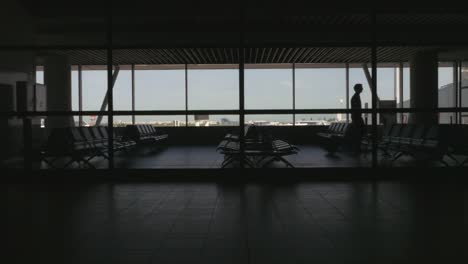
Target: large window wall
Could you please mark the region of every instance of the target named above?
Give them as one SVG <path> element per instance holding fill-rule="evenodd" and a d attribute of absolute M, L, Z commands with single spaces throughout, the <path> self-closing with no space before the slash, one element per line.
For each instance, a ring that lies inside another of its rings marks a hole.
<path fill-rule="evenodd" d="M 119 65 L 114 68 L 115 83 L 113 87 L 113 105 L 114 111 L 155 111 L 216 110 L 237 110 L 239 101 L 238 86 L 238 65 Z M 101 87 L 107 77 L 101 67 L 92 65 L 80 66 L 75 65 L 72 72 L 72 99 L 74 111 L 94 111 L 101 108 L 106 96 L 106 90 Z M 231 115 L 224 116 L 220 115 L 212 116 L 208 114 L 166 115 L 152 115 L 145 114 L 136 116 L 128 115 L 122 115 L 116 120 L 118 124 L 123 125 L 135 123 L 151 124 L 155 126 L 201 126 L 234 126 L 239 122 L 239 118 Z M 94 125 L 97 116 L 82 116 L 84 121 L 83 125 Z M 79 77 L 81 73 L 81 81 L 82 97 L 79 99 Z M 82 99 L 82 109 L 78 106 Z M 92 78 L 96 78 L 96 83 L 92 82 Z M 106 104 L 104 110 L 108 110 Z"/>
<path fill-rule="evenodd" d="M 120 65 L 113 69 L 114 74 L 118 71 L 113 88 L 114 111 L 216 111 L 239 111 L 238 65 L 192 65 Z M 289 111 L 315 109 L 350 109 L 349 101 L 354 92 L 352 87 L 359 82 L 364 88 L 361 96 L 362 108 L 371 110 L 372 96 L 366 71 L 370 72 L 367 64 L 301 64 L 266 64 L 260 65 L 246 64 L 245 75 L 245 110 L 285 110 Z M 100 111 L 106 95 L 107 72 L 103 66 L 89 65 L 73 65 L 72 70 L 72 111 Z M 400 71 L 400 63 L 384 63 L 377 66 L 378 101 L 393 101 L 396 108 L 410 108 L 409 87 L 410 70 L 407 63 L 401 63 L 404 70 Z M 152 123 L 156 126 L 193 126 L 208 125 L 235 126 L 239 120 L 231 115 L 224 117 L 218 113 L 210 118 L 210 113 L 179 115 L 175 119 L 168 115 L 144 115 L 134 119 L 128 114 L 117 121 L 121 124 L 130 124 L 134 122 Z M 443 62 L 439 68 L 439 107 L 452 107 L 456 105 L 454 82 L 454 68 L 450 62 Z M 305 114 L 268 115 L 269 114 L 249 114 L 245 121 L 252 124 L 291 125 L 308 123 L 312 124 Z M 347 113 L 325 114 L 312 116 L 321 120 L 332 121 L 347 120 Z M 456 123 L 455 115 L 451 113 L 441 113 L 440 123 Z M 94 125 L 97 115 L 83 115 L 83 125 Z M 38 68 L 36 75 L 38 84 L 43 82 L 43 68 Z M 408 120 L 408 116 L 404 114 L 396 119 L 405 124 Z M 80 75 L 82 95 L 81 102 L 79 97 Z M 388 104 L 377 107 L 388 108 Z M 367 122 L 371 121 L 368 114 Z"/>
<path fill-rule="evenodd" d="M 187 110 L 238 110 L 239 97 L 238 88 L 238 70 L 236 65 L 206 65 L 188 66 L 186 87 L 186 78 L 185 65 L 171 66 L 167 65 L 157 66 L 134 65 L 134 81 L 132 77 L 132 65 L 127 65 L 119 66 L 119 70 L 113 90 L 114 95 L 114 111 L 144 110 L 177 110 L 185 110 L 187 104 Z M 349 109 L 349 98 L 353 93 L 353 84 L 362 83 L 365 88 L 361 97 L 363 107 L 371 108 L 371 92 L 362 66 L 339 64 L 295 64 L 293 70 L 293 65 L 272 65 L 266 64 L 259 67 L 249 66 L 246 72 L 246 109 L 257 110 L 288 110 L 299 109 Z M 95 111 L 101 108 L 106 92 L 103 85 L 106 81 L 105 71 L 96 66 L 81 66 L 82 84 L 82 111 Z M 379 100 L 395 100 L 395 73 L 397 67 L 387 66 L 378 67 L 379 79 Z M 78 66 L 74 66 L 72 72 L 72 107 L 73 111 L 79 111 L 79 73 Z M 404 83 L 405 104 L 409 98 L 409 69 L 405 68 Z M 257 115 L 260 121 L 282 121 L 270 119 L 264 115 Z M 37 78 L 40 83 L 42 71 L 38 71 Z M 132 85 L 136 86 L 134 96 L 132 92 Z M 349 83 L 347 79 L 347 70 L 349 75 Z M 193 120 L 195 115 L 189 115 Z"/>
<path fill-rule="evenodd" d="M 111 71 L 107 70 L 108 65 L 71 65 L 71 116 L 76 125 L 87 126 L 101 125 L 116 128 L 115 132 L 129 124 L 148 124 L 156 127 L 177 129 L 185 127 L 188 134 L 180 133 L 179 138 L 184 138 L 188 141 L 198 139 L 190 134 L 197 129 L 201 131 L 207 127 L 226 127 L 230 129 L 238 129 L 247 124 L 270 127 L 283 127 L 276 130 L 281 135 L 299 135 L 299 130 L 307 126 L 323 130 L 332 122 L 349 122 L 350 106 L 350 99 L 353 94 L 353 86 L 359 82 L 365 87 L 362 96 L 363 118 L 369 126 L 366 136 L 373 137 L 373 117 L 376 116 L 376 125 L 381 133 L 383 123 L 379 117 L 389 108 L 397 108 L 397 122 L 407 123 L 409 115 L 416 110 L 410 109 L 410 66 L 407 60 L 399 62 L 385 62 L 376 64 L 375 68 L 367 61 L 360 63 L 309 63 L 305 62 L 290 64 L 215 64 L 135 65 L 129 64 L 113 65 Z M 456 108 L 465 105 L 466 63 L 458 61 L 444 61 L 439 63 L 438 80 L 439 93 L 438 98 L 439 108 Z M 439 122 L 445 124 L 465 123 L 466 116 L 455 109 L 447 110 L 439 109 Z M 378 101 L 393 101 L 394 107 L 384 104 L 372 105 L 372 76 L 374 72 L 377 76 L 376 87 Z M 36 83 L 44 83 L 44 67 L 39 65 L 36 69 Z M 442 97 L 445 90 L 452 91 L 446 97 Z M 372 160 L 368 155 L 366 165 L 370 166 Z M 303 129 L 301 136 L 311 132 Z M 224 133 L 230 130 L 218 130 Z M 112 98 L 108 94 L 112 90 Z M 109 104 L 112 99 L 112 109 Z M 242 76 L 244 83 L 240 82 Z"/>

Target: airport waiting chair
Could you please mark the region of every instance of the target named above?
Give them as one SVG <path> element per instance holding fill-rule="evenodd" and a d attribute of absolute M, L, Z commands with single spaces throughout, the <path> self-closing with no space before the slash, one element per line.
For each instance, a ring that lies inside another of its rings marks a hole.
<path fill-rule="evenodd" d="M 124 141 L 128 141 L 130 140 L 139 144 L 149 144 L 154 147 L 160 146 L 160 144 L 168 139 L 168 134 L 164 133 L 161 133 L 152 126 L 150 125 L 142 125 L 138 124 L 136 125 L 128 125 L 126 126 L 123 138 Z"/>
<path fill-rule="evenodd" d="M 72 149 L 71 147 L 73 143 L 65 128 L 55 128 L 48 137 L 47 142 L 40 150 L 40 160 L 47 164 L 48 167 L 57 169 L 56 162 L 60 160 L 72 156 Z M 68 167 L 69 163 L 66 164 Z"/>
<path fill-rule="evenodd" d="M 388 132 L 388 135 L 383 136 L 381 141 L 378 145 L 378 149 L 382 150 L 385 156 L 391 156 L 390 149 L 390 145 L 395 143 L 399 141 L 399 137 L 403 126 L 402 124 L 393 124 L 391 128 Z"/>
<path fill-rule="evenodd" d="M 466 157 L 460 164 L 460 166 L 465 166 L 463 165 L 468 164 L 468 125 L 463 125 L 461 129 L 461 135 L 459 144 L 460 154 Z"/>
<path fill-rule="evenodd" d="M 392 162 L 396 161 L 400 157 L 405 155 L 409 155 L 415 157 L 413 152 L 414 146 L 420 145 L 424 140 L 425 133 L 425 129 L 423 125 L 411 126 L 413 125 L 405 125 L 406 129 L 403 128 L 401 134 L 402 135 L 398 142 L 398 145 L 394 145 L 395 153 L 393 157 Z M 412 134 L 409 136 L 410 132 Z"/>
<path fill-rule="evenodd" d="M 151 125 L 147 125 L 147 130 L 148 128 L 149 133 L 156 141 L 160 141 L 164 140 L 168 138 L 168 135 L 164 133 L 159 133 L 155 127 Z"/>
<path fill-rule="evenodd" d="M 450 166 L 443 159 L 448 153 L 448 146 L 444 140 L 440 136 L 440 130 L 438 126 L 432 126 L 427 132 L 425 137 L 420 146 L 416 147 L 416 150 L 425 154 L 430 159 L 435 160 L 440 162 L 446 166 Z"/>
<path fill-rule="evenodd" d="M 283 140 L 274 139 L 272 135 L 266 131 L 254 126 L 249 126 L 244 130 L 245 136 L 245 147 L 243 155 L 240 151 L 240 143 L 237 137 L 233 137 L 233 134 L 227 134 L 217 146 L 217 151 L 224 155 L 224 159 L 221 165 L 222 169 L 236 161 L 240 162 L 242 161 L 247 166 L 253 168 L 261 166 L 261 167 L 265 167 L 272 163 L 272 162 L 279 161 L 283 163 L 288 167 L 295 167 L 283 157 L 298 153 L 299 148 Z"/>
<path fill-rule="evenodd" d="M 254 125 L 246 125 L 244 128 L 244 141 L 249 144 L 261 144 L 265 143 L 261 140 L 262 135 L 261 137 L 257 130 L 257 132 L 255 132 L 256 128 Z M 232 142 L 239 142 L 240 138 L 238 134 L 234 133 L 231 132 L 226 134 L 216 148 L 218 152 L 219 151 L 223 149 L 228 144 Z M 231 146 L 233 145 L 232 143 Z"/>
<path fill-rule="evenodd" d="M 123 136 L 117 136 L 114 131 L 113 136 L 114 149 L 119 148 L 117 149 L 121 149 L 125 151 L 136 146 L 136 142 L 132 140 L 129 139 L 125 140 Z M 108 128 L 103 126 L 96 127 L 104 141 L 108 142 L 109 140 L 109 133 Z"/>
<path fill-rule="evenodd" d="M 445 141 L 441 139 L 439 127 L 437 126 L 432 126 L 424 133 L 424 137 L 422 138 L 418 135 L 413 135 L 412 141 L 411 139 L 408 144 L 404 145 L 400 145 L 400 149 L 392 161 L 392 164 L 400 157 L 404 155 L 409 155 L 415 158 L 421 158 L 424 160 L 430 160 L 437 161 L 441 163 L 446 166 L 450 166 L 443 158 L 449 154 L 448 150 L 448 146 Z"/>
<path fill-rule="evenodd" d="M 390 142 L 390 137 L 392 132 L 395 127 L 395 124 L 385 125 L 381 135 L 380 139 L 377 144 L 377 149 L 382 151 L 383 155 L 386 156 L 391 156 L 387 149 L 387 147 Z M 363 144 L 367 144 L 366 149 L 370 148 L 371 142 L 370 140 L 367 140 L 367 142 L 363 142 Z"/>
<path fill-rule="evenodd" d="M 101 156 L 105 158 L 109 157 L 105 154 L 105 146 L 94 141 L 93 137 L 90 135 L 89 130 L 78 127 L 71 127 L 67 129 L 71 132 L 70 133 L 74 144 L 74 152 L 80 153 L 86 156 L 86 164 L 95 167 L 88 162 L 96 157 Z"/>
<path fill-rule="evenodd" d="M 468 161 L 468 126 L 464 125 L 450 125 L 449 127 L 445 126 L 443 137 L 446 141 L 448 150 L 447 157 L 454 161 L 456 165 L 460 166 L 464 166 Z M 460 161 L 455 156 L 465 158 Z"/>
<path fill-rule="evenodd" d="M 89 128 L 93 136 L 94 140 L 105 147 L 107 152 L 109 151 L 109 138 L 108 131 L 106 127 L 101 126 L 97 127 L 95 126 Z M 130 142 L 120 141 L 121 137 L 114 136 L 113 139 L 113 144 L 112 144 L 114 152 L 124 151 L 125 153 L 131 147 L 135 145 L 135 143 Z"/>
<path fill-rule="evenodd" d="M 94 149 L 96 153 L 96 156 L 100 156 L 105 158 L 108 159 L 108 145 L 103 141 L 99 139 L 95 139 L 95 137 L 91 134 L 91 130 L 90 127 L 80 127 L 79 130 L 90 147 Z"/>
<path fill-rule="evenodd" d="M 316 133 L 316 135 L 319 139 L 319 145 L 323 148 L 329 153 L 334 153 L 343 145 L 348 141 L 346 139 L 349 134 L 351 128 L 352 130 L 352 124 L 343 122 L 332 122 L 329 126 L 326 131 Z"/>
<path fill-rule="evenodd" d="M 297 154 L 299 152 L 299 148 L 289 143 L 282 140 L 275 140 L 270 144 L 272 144 L 271 151 L 267 156 L 269 160 L 262 165 L 264 167 L 275 161 L 279 161 L 285 164 L 286 164 L 287 167 L 294 168 L 294 167 L 289 161 L 284 158 L 286 156 Z"/>
<path fill-rule="evenodd" d="M 50 168 L 59 168 L 55 165 L 59 160 L 70 159 L 61 168 L 67 168 L 75 163 L 87 165 L 90 168 L 95 168 L 95 166 L 89 162 L 99 154 L 95 147 L 87 141 L 85 137 L 81 133 L 77 127 L 73 127 L 71 128 L 57 128 L 52 131 L 48 139 L 46 147 L 41 152 L 41 160 L 45 162 Z"/>
<path fill-rule="evenodd" d="M 414 129 L 414 125 L 402 125 L 401 128 L 399 135 L 394 137 L 391 137 L 391 140 L 387 148 L 390 149 L 395 152 L 399 152 L 401 148 L 406 142 L 410 142 L 411 141 L 411 137 Z"/>

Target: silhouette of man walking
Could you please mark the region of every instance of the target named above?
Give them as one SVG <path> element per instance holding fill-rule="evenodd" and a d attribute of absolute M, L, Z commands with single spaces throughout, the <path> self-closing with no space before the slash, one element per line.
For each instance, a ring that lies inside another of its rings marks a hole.
<path fill-rule="evenodd" d="M 363 90 L 363 85 L 359 83 L 354 85 L 354 90 L 355 92 L 351 99 L 351 115 L 353 136 L 352 143 L 352 147 L 355 152 L 360 152 L 360 147 L 362 135 L 364 134 L 364 130 L 365 126 L 361 113 L 362 113 L 362 108 L 360 95 Z"/>

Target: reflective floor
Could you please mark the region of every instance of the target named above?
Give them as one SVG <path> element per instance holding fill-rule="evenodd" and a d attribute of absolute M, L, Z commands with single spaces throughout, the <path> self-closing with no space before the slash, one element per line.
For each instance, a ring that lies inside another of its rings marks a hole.
<path fill-rule="evenodd" d="M 81 185 L 9 185 L 3 188 L 7 198 L 2 200 L 6 210 L 7 225 L 3 225 L 3 238 L 8 246 L 5 257 L 11 259 L 2 263 L 243 263 L 467 263 L 468 186 L 458 183 L 448 184 L 384 182 L 380 183 L 337 183 L 311 183 L 271 185 L 263 184 L 247 184 L 173 183 L 158 184 L 154 183 Z"/>
<path fill-rule="evenodd" d="M 127 168 L 220 168 L 225 157 L 216 151 L 216 146 L 205 146 L 172 146 L 154 151 L 142 148 L 136 149 L 128 154 L 123 153 L 116 156 L 116 167 Z M 313 145 L 302 145 L 298 154 L 286 156 L 284 157 L 296 167 L 367 167 L 371 166 L 371 156 L 358 155 L 358 156 L 343 152 L 330 155 L 320 147 Z M 267 167 L 286 167 L 286 164 L 281 162 L 273 162 Z M 230 167 L 239 166 L 233 163 Z"/>

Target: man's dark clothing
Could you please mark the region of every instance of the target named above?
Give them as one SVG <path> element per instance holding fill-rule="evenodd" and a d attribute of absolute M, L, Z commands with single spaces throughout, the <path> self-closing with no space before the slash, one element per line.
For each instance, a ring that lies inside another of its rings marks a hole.
<path fill-rule="evenodd" d="M 352 113 L 351 111 L 352 129 L 352 147 L 356 152 L 360 152 L 360 146 L 362 137 L 364 134 L 365 129 L 365 125 L 361 115 L 362 106 L 361 105 L 361 101 L 359 93 L 356 93 L 352 96 L 351 101 L 351 107 Z"/>
<path fill-rule="evenodd" d="M 360 128 L 363 127 L 364 123 L 364 122 L 361 115 L 361 108 L 362 110 L 360 95 L 357 93 L 356 93 L 352 96 L 351 101 L 351 108 L 352 112 L 351 115 L 352 123 L 356 126 Z"/>

